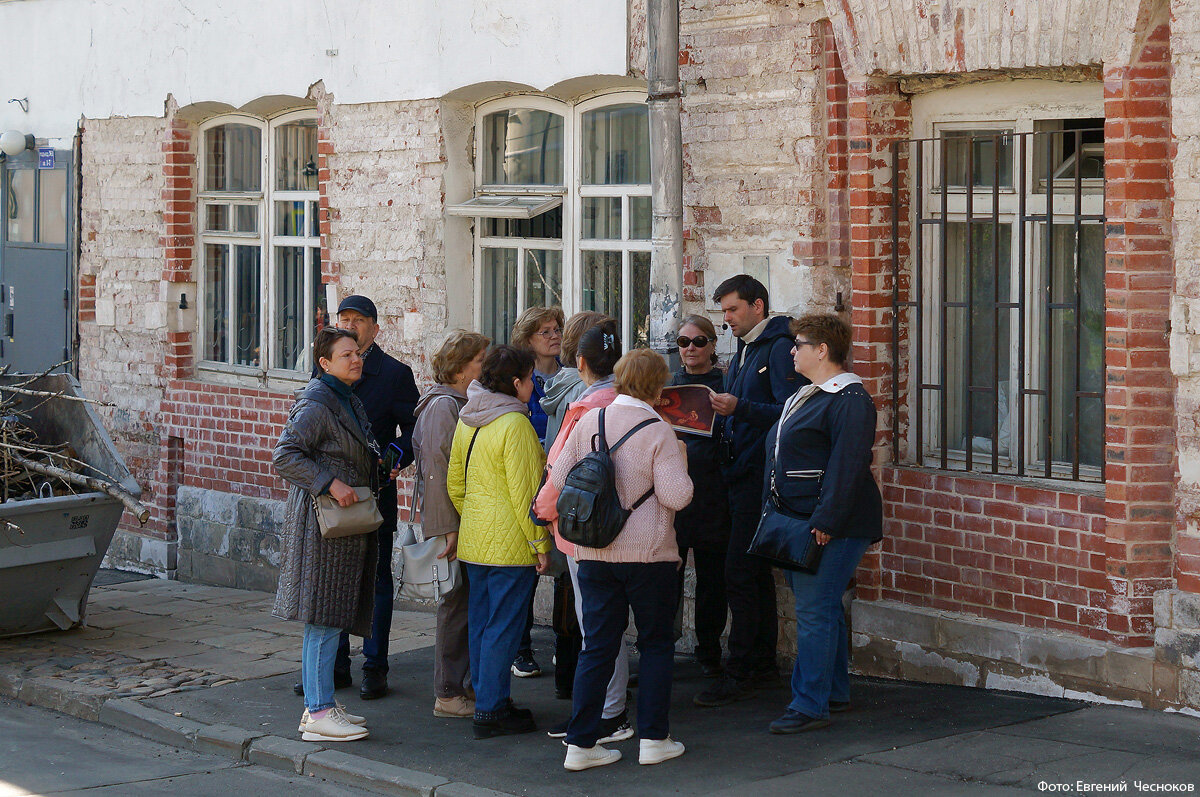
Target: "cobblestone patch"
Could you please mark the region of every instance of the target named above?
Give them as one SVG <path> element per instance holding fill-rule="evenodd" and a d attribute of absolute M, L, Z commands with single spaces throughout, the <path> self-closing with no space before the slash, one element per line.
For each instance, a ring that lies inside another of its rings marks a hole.
<path fill-rule="evenodd" d="M 273 596 L 267 593 L 197 585 L 165 580 L 146 580 L 94 587 L 89 600 L 87 626 L 74 630 L 0 639 L 0 692 L 18 696 L 22 683 L 56 684 L 107 700 L 118 698 L 157 698 L 174 693 L 213 688 L 236 682 L 270 677 L 299 670 L 302 625 L 270 616 Z M 394 617 L 392 636 L 404 650 L 432 644 L 434 617 L 428 614 L 403 612 Z M 355 639 L 354 653 L 361 651 L 361 641 Z"/>

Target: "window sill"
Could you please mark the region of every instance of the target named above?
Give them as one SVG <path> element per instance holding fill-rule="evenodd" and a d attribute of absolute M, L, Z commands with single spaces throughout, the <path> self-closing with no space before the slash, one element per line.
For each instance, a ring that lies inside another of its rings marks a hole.
<path fill-rule="evenodd" d="M 1059 492 L 1102 497 L 1105 495 L 1105 483 L 1093 481 L 1075 481 L 1065 478 L 1056 479 L 1030 475 L 1020 476 L 1009 474 L 997 474 L 959 469 L 945 469 L 932 465 L 918 465 L 910 463 L 888 463 L 883 466 L 902 470 L 921 471 L 954 478 L 965 478 L 983 481 L 1049 490 Z"/>
<path fill-rule="evenodd" d="M 291 394 L 309 382 L 308 376 L 300 372 L 277 370 L 265 371 L 259 368 L 234 365 L 207 361 L 196 364 L 195 377 L 200 381 L 218 385 L 237 387 Z"/>

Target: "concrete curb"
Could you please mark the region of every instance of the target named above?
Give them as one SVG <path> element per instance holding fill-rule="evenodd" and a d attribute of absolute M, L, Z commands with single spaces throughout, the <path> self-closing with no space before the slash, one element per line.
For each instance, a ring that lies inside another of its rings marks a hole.
<path fill-rule="evenodd" d="M 264 766 L 293 774 L 303 774 L 384 794 L 420 797 L 516 797 L 509 794 L 378 761 L 338 750 L 328 750 L 320 745 L 245 730 L 231 725 L 202 723 L 142 704 L 137 698 L 108 698 L 108 692 L 47 677 L 24 678 L 14 669 L 0 667 L 0 695 L 90 721 L 95 721 L 174 747 Z"/>

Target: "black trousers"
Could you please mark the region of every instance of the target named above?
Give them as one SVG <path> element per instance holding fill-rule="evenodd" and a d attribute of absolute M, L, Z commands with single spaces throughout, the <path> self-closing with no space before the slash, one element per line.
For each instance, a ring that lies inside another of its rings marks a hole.
<path fill-rule="evenodd" d="M 631 610 L 637 631 L 640 662 L 636 725 L 641 740 L 661 740 L 669 736 L 669 712 L 673 673 L 674 642 L 673 637 L 676 591 L 674 577 L 677 566 L 674 562 L 637 563 L 613 563 L 584 560 L 579 562 L 578 575 L 583 603 L 584 636 L 587 642 L 579 657 L 573 691 L 573 714 L 568 727 L 567 742 L 583 747 L 596 745 L 605 696 Z"/>
<path fill-rule="evenodd" d="M 392 569 L 392 555 L 398 516 L 394 482 L 389 482 L 382 492 L 378 501 L 380 512 L 384 520 L 377 533 L 378 555 L 375 582 L 371 637 L 363 640 L 364 670 L 373 670 L 384 674 L 388 673 L 388 650 L 394 599 L 394 587 Z M 350 635 L 346 632 L 341 632 L 334 671 L 350 673 Z"/>
<path fill-rule="evenodd" d="M 761 488 L 764 474 L 756 472 L 739 481 L 750 489 L 730 489 L 731 533 L 725 567 L 726 593 L 731 616 L 728 651 L 727 671 L 735 678 L 744 679 L 766 670 L 775 670 L 778 627 L 775 581 L 770 566 L 760 559 L 746 553 L 755 532 L 761 512 Z"/>
<path fill-rule="evenodd" d="M 707 664 L 719 664 L 721 660 L 721 637 L 726 627 L 728 612 L 725 582 L 727 549 L 690 548 L 680 547 L 680 557 L 686 565 L 689 549 L 693 557 L 696 576 L 695 599 L 695 629 L 697 640 L 695 655 L 699 662 Z M 679 594 L 682 603 L 685 569 L 682 565 L 679 569 Z"/>

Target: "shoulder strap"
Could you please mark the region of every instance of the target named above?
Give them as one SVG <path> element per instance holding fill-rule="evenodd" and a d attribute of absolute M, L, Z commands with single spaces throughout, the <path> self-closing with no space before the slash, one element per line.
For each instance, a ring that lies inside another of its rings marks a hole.
<path fill-rule="evenodd" d="M 660 419 L 650 418 L 637 424 L 618 440 L 618 442 L 609 448 L 609 452 L 610 456 L 628 439 L 637 432 L 644 428 L 657 422 Z"/>
<path fill-rule="evenodd" d="M 470 442 L 464 465 L 464 482 L 465 482 L 470 459 L 477 436 L 481 427 L 476 427 Z"/>

